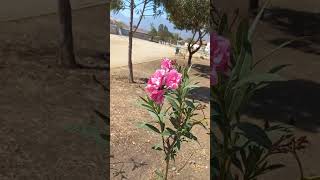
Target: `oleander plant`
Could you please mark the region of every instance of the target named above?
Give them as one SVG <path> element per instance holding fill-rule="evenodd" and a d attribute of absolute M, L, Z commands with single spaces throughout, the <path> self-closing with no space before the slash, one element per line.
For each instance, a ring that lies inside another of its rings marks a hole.
<path fill-rule="evenodd" d="M 199 120 L 199 116 L 196 116 L 198 111 L 203 111 L 204 107 L 203 105 L 190 98 L 190 92 L 197 87 L 196 83 L 192 83 L 189 76 L 190 67 L 185 67 L 179 66 L 176 62 L 166 58 L 164 58 L 161 63 L 161 68 L 154 72 L 149 79 L 145 88 L 146 93 L 146 97 L 140 97 L 142 107 L 148 111 L 154 120 L 140 123 L 140 128 L 145 128 L 157 134 L 159 138 L 159 144 L 155 145 L 151 148 L 162 153 L 165 161 L 165 168 L 161 171 L 156 171 L 156 175 L 160 179 L 168 180 L 168 171 L 171 160 L 174 160 L 184 142 L 193 141 L 198 141 L 197 137 L 192 132 L 193 127 L 196 125 L 201 125 L 205 127 L 203 123 L 204 117 Z"/>
<path fill-rule="evenodd" d="M 280 124 L 272 125 L 266 122 L 264 128 L 256 123 L 245 119 L 241 116 L 243 111 L 247 106 L 252 96 L 259 90 L 276 81 L 287 81 L 276 73 L 289 65 L 285 64 L 278 65 L 265 72 L 258 72 L 256 69 L 257 65 L 267 58 L 278 49 L 290 43 L 286 42 L 275 49 L 261 59 L 255 60 L 253 54 L 253 48 L 252 37 L 256 26 L 263 12 L 266 3 L 251 24 L 246 18 L 237 23 L 234 18 L 229 25 L 227 14 L 217 15 L 215 13 L 214 30 L 211 34 L 210 40 L 211 48 L 210 54 L 211 58 L 211 75 L 210 79 L 211 89 L 211 100 L 210 104 L 211 120 L 211 151 L 210 155 L 211 159 L 211 179 L 224 180 L 256 180 L 264 174 L 276 170 L 285 166 L 285 164 L 275 163 L 269 158 L 277 154 L 292 154 L 296 161 L 300 171 L 300 176 L 298 179 L 304 180 L 309 179 L 319 179 L 319 177 L 305 177 L 303 172 L 302 163 L 298 155 L 299 151 L 306 148 L 308 141 L 305 136 L 297 137 L 290 126 Z M 218 21 L 216 17 L 220 17 Z M 231 27 L 237 25 L 237 27 Z"/>

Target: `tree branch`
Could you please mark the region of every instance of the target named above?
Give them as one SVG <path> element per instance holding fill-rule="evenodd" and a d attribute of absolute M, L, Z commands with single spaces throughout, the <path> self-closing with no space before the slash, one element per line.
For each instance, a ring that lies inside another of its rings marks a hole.
<path fill-rule="evenodd" d="M 199 32 L 199 36 L 196 42 L 196 43 L 193 44 L 194 46 L 195 44 L 200 41 L 200 45 L 193 51 L 189 52 L 193 54 L 197 52 L 201 47 L 203 42 L 202 39 L 206 33 L 205 32 L 203 36 L 201 30 L 197 31 Z"/>
<path fill-rule="evenodd" d="M 144 0 L 144 3 L 140 17 L 135 29 L 133 32 L 134 34 L 136 32 L 140 24 L 142 19 L 144 16 L 145 9 L 148 2 L 151 2 L 147 0 Z"/>
<path fill-rule="evenodd" d="M 188 51 L 191 51 L 191 48 L 193 45 L 191 45 L 193 40 L 193 41 L 196 33 L 196 31 L 193 33 L 193 35 L 190 41 L 189 41 L 189 43 L 188 43 Z M 191 45 L 191 46 L 190 45 Z"/>

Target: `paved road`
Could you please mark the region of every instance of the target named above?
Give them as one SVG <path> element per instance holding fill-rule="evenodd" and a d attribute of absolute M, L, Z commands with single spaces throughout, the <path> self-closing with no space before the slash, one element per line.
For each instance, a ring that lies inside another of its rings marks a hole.
<path fill-rule="evenodd" d="M 139 39 L 134 38 L 133 43 L 133 64 L 141 63 L 145 62 L 152 61 L 166 57 L 173 57 L 174 55 L 174 48 L 156 43 Z M 124 36 L 120 36 L 111 34 L 110 37 L 110 60 L 111 68 L 116 67 L 127 66 L 128 56 L 128 37 Z"/>
<path fill-rule="evenodd" d="M 17 19 L 29 17 L 36 16 L 53 13 L 57 11 L 57 0 L 3 0 L 1 1 L 0 10 L 0 21 L 15 20 Z M 101 4 L 105 4 L 107 2 L 104 0 L 71 0 L 72 7 L 73 9 L 77 9 L 85 7 L 89 7 L 95 5 Z"/>

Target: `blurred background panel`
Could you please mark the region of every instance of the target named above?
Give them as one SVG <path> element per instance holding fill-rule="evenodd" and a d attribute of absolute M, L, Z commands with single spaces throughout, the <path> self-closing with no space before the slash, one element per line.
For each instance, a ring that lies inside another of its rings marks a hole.
<path fill-rule="evenodd" d="M 1 2 L 0 11 L 0 21 L 4 21 L 18 19 L 28 17 L 36 16 L 53 13 L 57 11 L 57 1 L 55 0 L 5 0 Z M 75 9 L 94 6 L 97 5 L 106 4 L 105 0 L 71 0 L 72 8 Z"/>

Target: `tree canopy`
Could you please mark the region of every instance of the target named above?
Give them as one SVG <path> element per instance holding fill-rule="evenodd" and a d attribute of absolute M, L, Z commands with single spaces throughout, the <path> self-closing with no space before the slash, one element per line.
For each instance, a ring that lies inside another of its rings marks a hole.
<path fill-rule="evenodd" d="M 166 11 L 168 15 L 168 19 L 175 25 L 177 29 L 182 30 L 188 30 L 193 31 L 203 29 L 201 30 L 206 30 L 209 28 L 210 6 L 210 0 L 155 0 L 159 3 L 162 4 Z"/>

